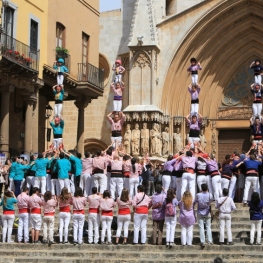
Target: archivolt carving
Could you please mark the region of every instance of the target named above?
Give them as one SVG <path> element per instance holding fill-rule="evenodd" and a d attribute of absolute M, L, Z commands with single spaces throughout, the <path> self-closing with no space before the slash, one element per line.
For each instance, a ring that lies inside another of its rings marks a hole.
<path fill-rule="evenodd" d="M 149 59 L 147 58 L 145 54 L 141 53 L 137 58 L 134 63 L 133 66 L 134 67 L 138 66 L 142 68 L 146 66 L 149 66 L 150 68 L 151 63 Z"/>

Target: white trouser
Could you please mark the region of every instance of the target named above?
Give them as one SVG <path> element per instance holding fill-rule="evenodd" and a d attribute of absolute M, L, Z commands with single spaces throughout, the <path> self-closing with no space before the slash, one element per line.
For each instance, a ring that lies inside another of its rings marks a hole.
<path fill-rule="evenodd" d="M 80 189 L 81 187 L 84 193 L 84 196 L 87 197 L 91 194 L 92 186 L 92 176 L 89 174 L 82 174 L 80 178 Z"/>
<path fill-rule="evenodd" d="M 54 241 L 54 236 L 53 238 L 54 232 L 54 216 L 44 216 L 43 219 L 43 240 L 52 241 Z"/>
<path fill-rule="evenodd" d="M 176 179 L 177 181 L 176 176 L 171 176 L 171 180 L 170 187 L 171 189 L 176 190 L 177 188 Z"/>
<path fill-rule="evenodd" d="M 227 179 L 222 177 L 221 180 L 221 187 L 222 191 L 224 188 L 228 189 L 229 188 L 230 180 Z"/>
<path fill-rule="evenodd" d="M 254 118 L 259 117 L 261 118 L 262 104 L 263 103 L 253 103 L 252 106 L 253 116 Z"/>
<path fill-rule="evenodd" d="M 222 197 L 221 181 L 221 177 L 220 175 L 216 175 L 211 178 L 212 182 L 213 191 L 214 195 L 214 199 L 217 200 L 221 195 Z"/>
<path fill-rule="evenodd" d="M 119 198 L 121 195 L 121 193 L 123 189 L 123 178 L 113 177 L 112 179 L 111 177 L 110 184 L 110 190 L 111 196 L 114 200 L 115 198 L 115 194 L 116 192 Z"/>
<path fill-rule="evenodd" d="M 41 189 L 41 194 L 44 195 L 46 191 L 46 176 L 40 176 L 42 177 L 37 176 L 39 177 L 35 177 L 35 182 L 34 187 L 36 187 L 40 189 Z"/>
<path fill-rule="evenodd" d="M 114 82 L 117 83 L 119 82 L 120 84 L 122 80 L 122 74 L 117 74 L 116 73 Z"/>
<path fill-rule="evenodd" d="M 257 238 L 256 242 L 259 244 L 261 244 L 261 234 L 262 220 L 251 220 L 250 223 L 251 221 L 250 237 L 250 243 L 254 243 L 255 230 L 257 233 Z"/>
<path fill-rule="evenodd" d="M 197 116 L 198 115 L 199 107 L 199 103 L 191 103 L 191 113 L 190 111 L 192 117 L 194 115 Z"/>
<path fill-rule="evenodd" d="M 199 192 L 203 191 L 201 189 L 201 185 L 204 184 L 208 184 L 207 176 L 205 175 L 198 175 L 197 178 L 197 183 Z"/>
<path fill-rule="evenodd" d="M 57 85 L 63 85 L 64 77 L 63 73 L 62 75 L 57 75 Z"/>
<path fill-rule="evenodd" d="M 58 150 L 61 143 L 62 143 L 63 139 L 61 138 L 53 138 L 53 145 L 54 149 Z"/>
<path fill-rule="evenodd" d="M 193 74 L 191 75 L 192 83 L 193 84 L 195 85 L 198 84 L 198 74 Z"/>
<path fill-rule="evenodd" d="M 224 229 L 226 226 L 227 236 L 228 242 L 232 242 L 232 238 L 231 225 L 231 214 L 228 214 L 220 213 L 219 216 L 220 235 L 219 242 L 224 242 L 224 233 L 225 229 Z"/>
<path fill-rule="evenodd" d="M 124 238 L 128 238 L 128 232 L 129 224 L 131 219 L 131 215 L 129 214 L 125 215 L 118 215 L 117 221 L 118 229 L 117 227 L 116 237 L 120 237 L 121 235 L 121 231 L 123 226 L 124 232 L 123 238 L 124 236 Z"/>
<path fill-rule="evenodd" d="M 256 176 L 247 176 L 245 180 L 245 187 L 244 191 L 243 202 L 246 203 L 248 199 L 248 194 L 250 187 L 252 187 L 252 191 L 254 192 L 258 192 L 259 194 L 259 190 L 258 186 L 259 182 L 259 178 Z"/>
<path fill-rule="evenodd" d="M 97 213 L 89 213 L 88 220 L 88 239 L 90 244 L 93 243 L 93 230 L 94 232 L 94 244 L 97 244 L 99 239 L 99 227 L 100 215 Z"/>
<path fill-rule="evenodd" d="M 113 218 L 113 216 L 103 216 L 105 215 L 101 216 L 102 227 L 101 236 L 101 242 L 105 242 L 105 235 L 107 229 L 107 239 L 110 244 L 111 242 L 111 226 Z"/>
<path fill-rule="evenodd" d="M 166 191 L 170 188 L 171 180 L 171 176 L 169 175 L 163 175 L 162 178 L 162 185 L 164 189 L 165 192 L 168 192 Z"/>
<path fill-rule="evenodd" d="M 113 100 L 113 111 L 120 112 L 122 107 L 122 100 Z"/>
<path fill-rule="evenodd" d="M 181 194 L 182 182 L 182 178 L 181 177 L 177 177 L 176 180 L 177 189 L 176 192 L 176 196 L 178 200 L 181 200 Z"/>
<path fill-rule="evenodd" d="M 134 199 L 132 198 L 136 195 L 137 191 L 137 188 L 139 184 L 139 177 L 135 178 L 129 178 L 129 190 L 130 198 Z"/>
<path fill-rule="evenodd" d="M 129 190 L 129 178 L 128 177 L 124 177 L 123 184 L 123 186 L 124 188 Z"/>
<path fill-rule="evenodd" d="M 60 212 L 59 215 L 59 223 L 60 221 L 59 230 L 59 234 L 60 242 L 63 242 L 63 227 L 64 229 L 64 242 L 68 242 L 68 229 L 70 221 L 71 216 L 70 212 Z"/>
<path fill-rule="evenodd" d="M 96 186 L 98 190 L 102 195 L 105 189 L 106 191 L 107 183 L 107 178 L 105 174 L 97 173 L 93 175 L 94 184 L 95 188 Z"/>
<path fill-rule="evenodd" d="M 57 195 L 57 196 L 59 195 L 61 191 L 60 192 L 60 187 L 58 179 L 51 179 L 51 191 L 52 195 Z"/>
<path fill-rule="evenodd" d="M 209 193 L 213 195 L 214 193 L 212 185 L 212 180 L 211 175 L 208 175 L 207 177 L 207 181 Z"/>
<path fill-rule="evenodd" d="M 166 242 L 173 243 L 174 243 L 175 230 L 176 226 L 176 216 L 172 217 L 165 217 L 166 227 Z"/>
<path fill-rule="evenodd" d="M 199 141 L 200 143 L 200 138 L 196 137 L 189 137 L 188 139 L 188 143 L 192 149 L 193 147 L 194 149 L 194 145 L 198 143 Z"/>
<path fill-rule="evenodd" d="M 42 217 L 41 214 L 31 214 L 30 217 L 31 228 L 36 230 L 39 231 L 41 230 L 42 221 Z"/>
<path fill-rule="evenodd" d="M 59 178 L 58 180 L 60 189 L 60 193 L 61 191 L 64 187 L 68 188 L 69 194 L 71 191 L 70 186 L 70 182 L 68 178 L 67 179 L 63 179 Z"/>
<path fill-rule="evenodd" d="M 47 174 L 46 177 L 46 191 L 51 191 L 51 174 Z"/>
<path fill-rule="evenodd" d="M 7 215 L 3 214 L 2 217 L 2 222 L 3 226 L 2 231 L 2 242 L 5 243 L 6 241 L 9 242 L 11 241 L 11 237 L 12 233 L 13 225 L 15 217 L 15 215 Z"/>
<path fill-rule="evenodd" d="M 75 180 L 74 182 L 75 178 L 74 180 L 75 175 L 73 174 L 72 174 L 69 180 L 70 187 L 70 191 L 72 194 L 73 196 L 75 192 Z"/>
<path fill-rule="evenodd" d="M 118 144 L 118 147 L 121 146 L 122 142 L 122 137 L 120 136 L 118 137 L 111 137 L 111 139 L 112 145 L 115 149 Z"/>
<path fill-rule="evenodd" d="M 146 234 L 147 226 L 148 214 L 140 214 L 134 213 L 134 238 L 133 243 L 137 244 L 138 242 L 139 234 L 140 229 L 141 231 L 141 243 L 144 244 L 146 243 Z"/>
<path fill-rule="evenodd" d="M 18 215 L 19 220 L 18 227 L 18 242 L 21 242 L 23 238 L 23 233 L 24 235 L 24 242 L 28 242 L 29 240 L 29 232 L 28 228 L 29 224 L 29 214 L 27 213 L 22 213 Z"/>
<path fill-rule="evenodd" d="M 195 190 L 196 182 L 196 174 L 192 174 L 190 173 L 184 172 L 182 176 L 182 183 L 181 190 L 181 194 L 182 196 L 187 189 L 187 185 L 189 189 L 189 190 L 191 193 L 192 197 L 195 197 L 196 189 Z"/>
<path fill-rule="evenodd" d="M 187 227 L 182 225 L 181 226 L 181 244 L 184 245 L 192 245 L 193 237 L 193 225 Z"/>
<path fill-rule="evenodd" d="M 256 84 L 260 84 L 261 86 L 262 80 L 262 76 L 260 75 L 255 75 L 254 78 L 254 80 Z"/>
<path fill-rule="evenodd" d="M 27 176 L 26 179 L 26 186 L 30 189 L 32 187 L 34 187 L 35 181 L 35 176 Z"/>
<path fill-rule="evenodd" d="M 78 244 L 82 244 L 83 236 L 83 230 L 85 219 L 85 215 L 83 214 L 73 214 L 72 219 L 73 217 L 73 231 L 74 229 L 73 236 L 74 242 L 77 242 Z"/>
<path fill-rule="evenodd" d="M 229 189 L 229 193 L 228 196 L 232 198 L 233 199 L 234 199 L 236 190 L 236 185 L 237 177 L 234 175 L 232 175 L 232 177 L 230 181 Z"/>
<path fill-rule="evenodd" d="M 57 104 L 55 104 L 54 107 L 54 113 L 56 117 L 60 117 L 61 115 L 63 104 L 61 103 Z"/>

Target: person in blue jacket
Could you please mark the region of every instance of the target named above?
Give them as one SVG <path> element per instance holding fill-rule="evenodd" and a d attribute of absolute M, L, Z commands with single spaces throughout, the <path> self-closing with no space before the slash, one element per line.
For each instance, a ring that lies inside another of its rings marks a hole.
<path fill-rule="evenodd" d="M 64 125 L 65 123 L 62 117 L 62 116 L 59 118 L 54 118 L 50 123 L 51 128 L 52 126 L 53 132 L 53 149 L 57 150 L 61 148 L 63 148 L 62 137 L 63 139 Z M 54 123 L 53 121 L 54 119 Z"/>
<path fill-rule="evenodd" d="M 55 102 L 54 111 L 56 117 L 61 117 L 62 105 L 63 105 L 64 95 L 64 89 L 63 85 L 56 85 L 52 87 L 54 95 Z"/>
<path fill-rule="evenodd" d="M 256 192 L 255 191 L 252 195 L 251 200 L 248 204 L 249 207 L 251 227 L 250 234 L 250 245 L 253 245 L 254 243 L 254 239 L 255 231 L 256 229 L 257 235 L 256 245 L 261 245 L 261 229 L 263 216 L 262 212 L 263 204 L 263 200 L 260 200 L 260 197 L 258 193 Z"/>
<path fill-rule="evenodd" d="M 68 188 L 69 193 L 70 191 L 70 187 L 69 174 L 68 174 L 71 169 L 71 166 L 70 161 L 65 158 L 65 155 L 62 151 L 59 155 L 59 158 L 56 163 L 54 167 L 54 168 L 58 173 L 58 178 L 60 189 L 61 191 L 64 187 Z"/>
<path fill-rule="evenodd" d="M 64 73 L 68 73 L 68 68 L 62 64 L 64 64 L 64 59 L 60 58 L 58 60 L 54 62 L 53 68 L 57 71 L 57 85 L 63 85 L 64 77 Z"/>
<path fill-rule="evenodd" d="M 13 179 L 15 174 L 15 167 L 17 163 L 18 157 L 16 156 L 12 158 L 12 161 L 11 166 L 9 172 L 9 186 L 10 190 L 15 190 Z"/>
<path fill-rule="evenodd" d="M 35 165 L 35 182 L 34 187 L 41 188 L 41 194 L 44 195 L 46 191 L 46 170 L 49 163 L 49 159 L 47 158 L 45 158 L 45 154 L 39 153 L 37 158 L 34 163 Z"/>
<path fill-rule="evenodd" d="M 69 155 L 70 162 L 71 160 L 74 164 L 73 175 L 74 173 L 74 182 L 75 188 L 78 187 L 79 187 L 80 181 L 80 176 L 82 172 L 82 162 L 81 157 L 82 157 L 81 153 L 76 153 L 76 156 L 72 155 L 74 154 L 64 152 L 68 157 Z"/>

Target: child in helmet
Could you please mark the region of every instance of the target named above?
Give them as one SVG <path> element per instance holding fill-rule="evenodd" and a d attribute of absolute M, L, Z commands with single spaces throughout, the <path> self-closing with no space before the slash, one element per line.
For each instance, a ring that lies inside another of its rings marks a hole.
<path fill-rule="evenodd" d="M 62 108 L 64 96 L 64 90 L 63 85 L 54 85 L 52 89 L 53 89 L 54 97 L 55 101 L 54 112 L 56 117 L 60 117 L 61 115 Z"/>
<path fill-rule="evenodd" d="M 64 73 L 68 73 L 68 68 L 62 64 L 64 64 L 64 59 L 60 58 L 58 60 L 54 62 L 53 68 L 57 71 L 57 85 L 63 85 L 64 77 Z"/>
<path fill-rule="evenodd" d="M 254 79 L 255 84 L 260 84 L 260 86 L 262 82 L 262 78 L 261 76 L 263 73 L 262 74 L 263 68 L 261 65 L 261 61 L 258 59 L 257 59 L 251 63 L 250 68 L 254 70 L 254 75 L 255 81 Z"/>
<path fill-rule="evenodd" d="M 191 64 L 187 70 L 189 72 L 191 72 L 192 83 L 193 85 L 197 85 L 198 83 L 198 70 L 202 70 L 202 68 L 199 62 L 197 64 L 197 59 L 195 58 L 191 58 L 190 61 Z"/>
<path fill-rule="evenodd" d="M 122 65 L 122 64 L 121 60 L 116 60 L 114 65 L 113 66 L 112 70 L 116 71 L 115 72 L 115 78 L 114 82 L 117 83 L 117 82 L 121 83 L 122 81 L 122 74 L 124 73 L 125 69 Z"/>

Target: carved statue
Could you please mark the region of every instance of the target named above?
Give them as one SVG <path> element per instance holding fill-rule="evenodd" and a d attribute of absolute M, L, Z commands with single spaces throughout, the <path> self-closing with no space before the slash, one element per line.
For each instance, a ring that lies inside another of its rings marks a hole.
<path fill-rule="evenodd" d="M 157 122 L 156 126 L 158 134 L 157 132 L 157 149 L 156 147 L 157 154 L 158 156 L 162 156 L 162 135 L 160 130 L 160 126 Z"/>
<path fill-rule="evenodd" d="M 135 155 L 139 155 L 140 151 L 140 135 L 139 124 L 137 123 L 135 124 L 135 128 L 136 129 L 132 130 L 132 138 L 131 142 L 132 154 Z"/>
<path fill-rule="evenodd" d="M 162 145 L 163 143 L 162 150 L 162 155 L 164 156 L 168 156 L 169 150 L 170 138 L 169 131 L 169 127 L 166 127 L 164 132 L 162 132 Z"/>
<path fill-rule="evenodd" d="M 151 143 L 151 156 L 155 156 L 157 153 L 157 144 L 158 138 L 157 140 L 158 132 L 156 124 L 157 125 L 156 123 L 153 123 L 152 128 L 150 131 Z"/>
<path fill-rule="evenodd" d="M 204 133 L 204 130 L 201 130 L 200 133 L 199 138 L 200 136 L 200 144 L 203 150 L 207 149 L 206 148 L 207 143 L 206 140 Z"/>
<path fill-rule="evenodd" d="M 143 155 L 147 153 L 149 153 L 149 129 L 147 129 L 147 123 L 143 123 L 143 129 L 141 131 L 141 155 Z"/>
<path fill-rule="evenodd" d="M 123 142 L 124 149 L 127 154 L 130 154 L 131 152 L 131 132 L 132 134 L 130 127 L 132 126 L 129 124 L 127 124 L 126 129 L 126 131 L 124 135 L 124 144 Z"/>
<path fill-rule="evenodd" d="M 183 147 L 182 139 L 181 135 L 180 130 L 178 127 L 176 130 L 176 133 L 173 134 L 174 144 L 174 152 L 176 153 L 180 151 Z"/>

